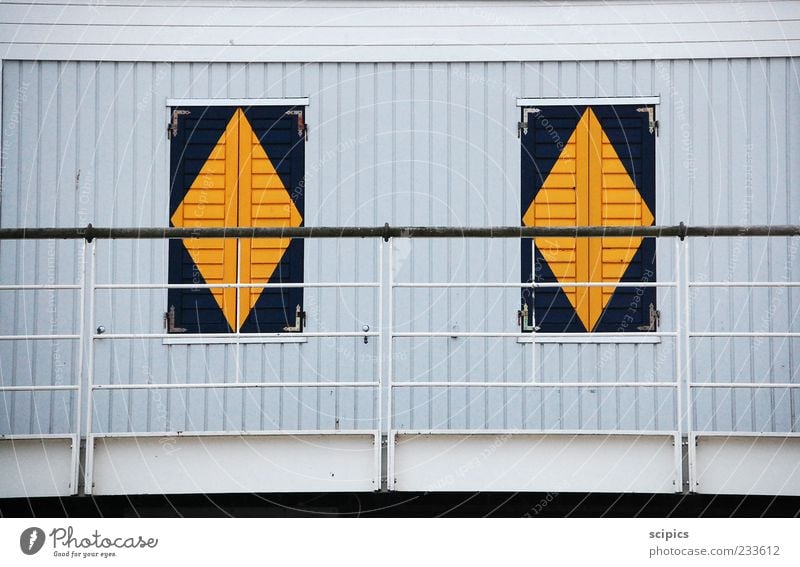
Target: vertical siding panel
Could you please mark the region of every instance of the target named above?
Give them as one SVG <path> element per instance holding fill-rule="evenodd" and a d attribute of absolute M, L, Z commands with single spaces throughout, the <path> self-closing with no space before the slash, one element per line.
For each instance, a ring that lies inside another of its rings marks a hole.
<path fill-rule="evenodd" d="M 753 203 L 752 183 L 753 163 L 752 126 L 749 114 L 751 110 L 748 100 L 750 74 L 749 61 L 732 60 L 730 64 L 731 128 L 731 155 L 730 159 L 732 208 L 730 222 L 736 224 L 746 224 L 751 221 Z M 731 399 L 731 418 L 734 430 L 747 430 L 752 427 L 752 392 L 740 389 L 721 392 Z M 752 316 L 742 305 L 747 299 L 746 290 L 734 290 L 726 295 L 729 326 L 733 330 L 745 330 L 751 327 Z M 731 381 L 749 381 L 750 346 L 747 341 L 735 340 L 727 341 L 730 345 Z M 749 266 L 752 256 L 749 238 L 733 245 L 728 272 L 729 278 L 740 281 L 748 279 L 750 274 Z"/>
<path fill-rule="evenodd" d="M 247 66 L 246 73 L 246 83 L 245 87 L 246 93 L 246 97 L 251 98 L 265 98 L 266 96 L 264 92 L 265 70 L 264 64 L 258 63 L 251 63 Z"/>
<path fill-rule="evenodd" d="M 378 190 L 374 181 L 376 170 L 376 154 L 375 119 L 376 113 L 375 70 L 373 65 L 361 64 L 355 66 L 355 107 L 354 142 L 355 148 L 354 165 L 356 212 L 353 220 L 360 226 L 378 226 L 377 209 Z M 358 241 L 358 255 L 361 260 L 357 264 L 357 276 L 359 280 L 377 282 L 382 276 L 379 272 L 379 259 L 383 245 L 382 241 L 367 241 Z M 377 393 L 375 388 L 355 389 L 354 415 L 356 429 L 368 429 L 382 426 L 374 421 L 377 414 Z M 378 382 L 378 357 L 383 356 L 379 348 L 380 340 L 373 338 L 357 357 L 356 364 L 358 380 Z M 369 309 L 370 315 L 366 321 L 371 330 L 379 330 L 380 315 L 378 311 L 380 289 L 372 289 L 361 291 L 359 309 Z"/>
<path fill-rule="evenodd" d="M 758 224 L 771 224 L 773 217 L 772 213 L 776 200 L 774 181 L 774 173 L 771 168 L 771 157 L 775 131 L 771 118 L 772 107 L 770 97 L 770 61 L 766 59 L 753 60 L 750 76 L 749 92 L 751 129 L 753 141 L 753 184 L 752 195 L 759 200 L 759 206 L 753 205 L 752 222 Z M 773 339 L 757 337 L 749 340 L 750 364 L 748 379 L 753 382 L 769 382 L 774 380 L 772 354 Z M 757 332 L 774 331 L 772 304 L 776 289 L 750 289 L 750 330 Z M 752 391 L 752 426 L 754 431 L 770 431 L 774 429 L 775 390 L 760 389 Z M 771 279 L 772 272 L 774 243 L 766 238 L 753 238 L 751 244 L 752 249 L 751 264 L 751 278 L 762 281 Z"/>
<path fill-rule="evenodd" d="M 681 144 L 681 151 L 678 162 L 685 173 L 691 197 L 691 222 L 700 222 L 705 218 L 711 222 L 720 222 L 712 217 L 719 211 L 709 204 L 710 191 L 704 189 L 713 185 L 713 175 L 708 166 L 715 146 L 713 138 L 709 137 L 712 114 L 702 109 L 715 86 L 706 61 L 700 61 L 680 65 L 676 72 L 683 80 L 680 98 L 682 105 L 677 115 L 679 121 L 675 133 Z M 715 355 L 716 341 L 692 340 L 697 347 L 697 366 L 692 380 L 699 382 L 717 379 L 718 360 Z M 689 245 L 696 280 L 706 280 L 714 270 L 716 242 L 710 244 L 691 241 Z M 698 321 L 692 325 L 694 329 L 707 329 L 710 322 L 717 318 L 713 290 L 709 288 L 696 288 L 689 291 L 695 293 L 693 308 Z M 716 419 L 724 413 L 720 409 L 717 390 L 704 390 L 703 395 L 710 398 L 710 408 Z"/>
<path fill-rule="evenodd" d="M 48 62 L 40 64 L 38 78 L 38 122 L 36 192 L 47 191 L 51 196 L 49 206 L 32 199 L 29 206 L 36 207 L 36 223 L 52 226 L 57 222 L 59 203 L 57 176 L 59 157 L 59 132 L 57 120 L 59 91 L 57 87 L 59 68 L 59 63 Z M 25 292 L 26 301 L 35 301 L 33 325 L 34 332 L 44 334 L 56 332 L 51 308 L 57 308 L 57 292 L 50 290 L 39 292 Z M 54 344 L 47 341 L 35 341 L 28 344 L 37 367 L 32 382 L 41 385 L 51 385 L 55 379 L 55 361 L 53 357 Z M 30 258 L 36 263 L 37 281 L 52 283 L 58 281 L 58 261 L 56 240 L 40 241 L 37 246 L 37 256 Z M 53 392 L 39 392 L 32 397 L 31 416 L 31 432 L 46 433 L 50 430 L 50 417 L 53 410 Z"/>
<path fill-rule="evenodd" d="M 511 124 L 516 121 L 513 111 L 518 90 L 514 92 L 512 85 L 506 83 L 508 76 L 506 64 L 491 63 L 488 67 L 487 87 L 485 97 L 486 117 L 486 132 L 484 138 L 485 155 L 484 196 L 487 203 L 487 222 L 491 225 L 516 224 L 517 215 L 509 214 L 509 202 L 518 203 L 519 195 L 515 184 L 506 182 L 507 145 L 516 134 Z M 485 301 L 484 316 L 486 320 L 485 329 L 515 332 L 513 316 L 517 306 L 513 289 L 485 289 Z M 488 239 L 486 252 L 487 264 L 485 280 L 494 282 L 519 281 L 509 263 L 509 251 L 520 247 L 517 241 L 509 239 Z M 520 349 L 513 339 L 493 339 L 487 341 L 488 347 L 484 354 L 485 373 L 488 379 L 501 382 L 507 377 L 505 372 L 510 354 Z M 510 394 L 506 388 L 493 388 L 488 390 L 486 397 L 486 428 L 497 429 L 505 427 Z"/>
<path fill-rule="evenodd" d="M 190 78 L 190 84 L 184 96 L 191 98 L 199 98 L 210 97 L 211 87 L 211 64 L 207 63 L 188 63 Z M 180 63 L 169 64 L 172 77 L 184 73 L 183 68 L 187 65 Z M 169 95 L 176 98 L 180 97 L 183 90 L 173 88 Z"/>
<path fill-rule="evenodd" d="M 520 224 L 520 150 L 516 127 L 519 111 L 515 104 L 515 98 L 528 95 L 523 90 L 522 80 L 523 64 L 507 63 L 503 64 L 502 97 L 506 102 L 502 106 L 502 157 L 493 182 L 502 187 L 504 197 L 503 202 L 502 223 L 510 226 Z M 524 353 L 529 350 L 526 345 L 504 339 L 502 354 L 502 380 L 506 382 L 519 380 L 523 365 Z M 525 394 L 523 390 L 504 388 L 503 428 L 516 429 L 522 428 L 525 420 L 522 405 Z M 519 241 L 507 239 L 504 243 L 504 253 L 501 273 L 504 277 L 504 281 L 519 282 L 521 261 Z M 520 305 L 520 289 L 502 290 L 505 315 L 511 318 Z M 519 329 L 514 323 L 513 319 L 505 319 L 506 323 L 503 327 L 515 332 Z M 540 409 L 542 392 L 538 392 L 538 402 L 536 407 Z"/>
<path fill-rule="evenodd" d="M 486 226 L 485 211 L 489 205 L 484 196 L 485 147 L 483 136 L 486 126 L 485 91 L 485 63 L 469 63 L 467 70 L 467 98 L 465 119 L 467 124 L 465 153 L 467 182 L 466 201 L 466 226 Z M 485 281 L 487 262 L 482 259 L 487 258 L 485 240 L 472 239 L 465 242 L 465 263 L 466 281 L 472 282 Z M 485 310 L 485 293 L 482 288 L 467 289 L 466 296 L 463 331 L 478 331 L 484 326 Z M 481 339 L 465 339 L 464 343 L 466 363 L 466 380 L 480 380 L 487 340 Z M 484 400 L 486 395 L 485 389 L 472 387 L 466 391 L 467 399 L 467 428 L 479 428 L 484 426 L 485 414 Z"/>
<path fill-rule="evenodd" d="M 77 84 L 76 77 L 77 66 L 73 63 L 59 64 L 57 105 L 52 119 L 57 125 L 57 143 L 58 155 L 56 185 L 60 199 L 52 226 L 74 226 L 76 213 L 78 208 L 75 173 L 76 153 L 76 90 L 70 87 Z M 52 331 L 74 333 L 78 331 L 78 320 L 79 292 L 62 291 L 51 294 L 50 325 Z M 51 283 L 77 283 L 79 279 L 78 266 L 81 243 L 76 241 L 57 241 L 54 249 L 56 272 L 51 274 Z M 53 344 L 54 374 L 52 384 L 76 384 L 75 367 L 79 345 L 78 341 L 66 341 Z M 52 394 L 50 422 L 50 433 L 70 431 L 74 425 L 74 405 L 76 401 L 76 393 L 62 392 Z M 10 297 L 4 294 L 4 299 Z"/>
<path fill-rule="evenodd" d="M 450 65 L 449 102 L 448 120 L 450 128 L 448 157 L 450 176 L 448 190 L 449 223 L 456 226 L 467 224 L 468 216 L 466 197 L 470 189 L 466 176 L 468 169 L 467 157 L 468 115 L 468 107 L 469 69 L 467 64 L 454 63 Z M 466 339 L 447 340 L 448 358 L 448 379 L 455 381 L 465 380 L 468 376 Z M 448 424 L 450 429 L 462 429 L 470 426 L 467 412 L 468 394 L 464 388 L 450 388 L 448 393 L 449 419 Z M 452 281 L 467 281 L 466 265 L 467 245 L 458 239 L 449 239 L 448 244 L 447 264 L 450 270 L 449 275 Z M 449 293 L 448 312 L 452 314 L 450 326 L 455 330 L 465 330 L 467 326 L 465 307 L 466 303 L 466 293 L 464 289 L 455 289 Z"/>
<path fill-rule="evenodd" d="M 342 218 L 340 143 L 340 133 L 344 119 L 341 115 L 341 64 L 327 64 L 321 66 L 320 81 L 321 99 L 320 110 L 323 115 L 324 130 L 320 130 L 320 145 L 322 149 L 322 159 L 320 175 L 319 215 L 326 221 Z M 317 380 L 335 380 L 339 371 L 340 349 L 345 348 L 342 339 L 322 339 L 317 354 Z M 320 330 L 337 329 L 339 324 L 339 291 L 334 289 L 320 290 L 321 303 L 318 308 Z M 316 422 L 319 429 L 334 429 L 338 394 L 335 389 L 318 389 Z M 319 245 L 322 256 L 317 259 L 319 276 L 322 281 L 338 281 L 341 259 L 337 258 L 336 262 L 327 262 L 325 258 L 337 256 L 339 241 L 324 241 Z M 336 148 L 335 153 L 330 148 Z"/>
<path fill-rule="evenodd" d="M 361 204 L 357 200 L 355 168 L 356 158 L 356 119 L 358 111 L 356 97 L 356 64 L 344 63 L 339 66 L 336 107 L 337 121 L 336 144 L 339 149 L 336 160 L 338 220 L 343 225 L 356 225 Z M 359 309 L 359 290 L 342 288 L 335 291 L 336 314 L 332 320 L 337 330 L 359 330 L 366 321 L 362 319 L 364 312 Z M 335 243 L 337 256 L 335 281 L 358 281 L 362 279 L 359 259 L 364 256 L 359 255 L 359 242 L 354 239 L 344 239 Z M 370 347 L 360 339 L 339 339 L 334 377 L 338 380 L 358 380 L 356 359 Z M 336 426 L 345 429 L 353 429 L 355 425 L 355 391 L 350 388 L 337 388 L 334 394 L 335 400 L 334 414 Z"/>
<path fill-rule="evenodd" d="M 787 205 L 787 165 L 790 158 L 787 141 L 788 123 L 785 119 L 788 108 L 787 92 L 783 86 L 790 83 L 786 74 L 788 62 L 784 59 L 767 60 L 768 68 L 767 154 L 767 173 L 769 180 L 768 186 L 772 196 L 768 211 L 769 223 L 780 224 L 789 223 L 789 211 Z M 790 367 L 787 363 L 795 342 L 791 339 L 770 339 L 767 361 L 770 367 L 769 378 L 771 382 L 787 383 L 791 380 Z M 790 307 L 790 290 L 786 288 L 771 289 L 769 296 L 770 331 L 788 330 L 793 326 L 789 309 L 782 309 L 781 306 Z M 769 415 L 771 431 L 788 431 L 791 423 L 790 390 L 774 390 L 770 394 Z M 770 243 L 770 259 L 767 276 L 770 281 L 789 281 L 786 267 L 790 259 L 786 239 L 779 238 Z"/>
<path fill-rule="evenodd" d="M 390 112 L 392 87 L 391 82 L 391 64 L 366 64 L 364 81 L 371 83 L 365 86 L 365 92 L 371 93 L 372 108 L 365 109 L 365 116 L 371 126 L 368 130 L 375 141 L 372 145 L 364 144 L 364 161 L 369 155 L 373 156 L 368 176 L 373 188 L 373 195 L 370 206 L 372 214 L 366 216 L 375 226 L 379 225 L 382 219 L 389 219 L 391 212 L 390 190 L 392 174 L 391 165 L 391 131 L 392 117 Z M 384 364 L 384 385 L 382 385 L 382 399 L 381 416 L 390 411 L 389 405 L 388 376 L 389 366 Z M 381 244 L 385 252 L 384 258 L 387 263 L 384 267 L 384 276 L 395 268 L 388 265 L 388 245 Z M 384 294 L 387 313 L 393 307 L 388 305 L 388 295 Z M 384 324 L 388 326 L 388 318 Z"/>
<path fill-rule="evenodd" d="M 403 196 L 404 186 L 400 186 L 401 198 L 409 203 L 408 217 L 412 224 L 429 224 L 431 204 L 429 190 L 429 143 L 428 134 L 430 105 L 429 65 L 422 63 L 411 63 L 408 74 L 408 106 L 402 105 L 397 108 L 401 114 L 408 113 L 408 150 L 407 154 L 408 160 L 407 194 Z M 429 289 L 410 289 L 402 295 L 407 297 L 408 320 L 413 331 L 426 331 L 430 329 Z M 428 258 L 430 242 L 422 240 L 408 240 L 409 252 L 406 259 L 409 280 L 419 282 L 430 281 Z M 426 388 L 414 388 L 409 390 L 410 404 L 410 426 L 415 429 L 426 429 L 431 421 L 430 410 L 430 390 Z M 423 381 L 430 380 L 433 374 L 430 370 L 430 340 L 421 339 L 413 341 L 413 348 L 409 354 L 411 379 Z M 398 120 L 398 128 L 403 129 L 406 122 Z"/>
<path fill-rule="evenodd" d="M 209 82 L 208 97 L 213 98 L 224 98 L 229 97 L 229 65 L 225 63 L 211 63 L 209 66 Z M 178 73 L 185 64 L 176 64 L 173 73 Z M 183 96 L 177 93 L 185 92 L 189 92 L 185 86 L 184 89 L 176 91 L 177 96 Z"/>
<path fill-rule="evenodd" d="M 243 98 L 247 96 L 247 65 L 240 63 L 228 63 L 228 81 L 227 96 L 233 98 Z"/>
<path fill-rule="evenodd" d="M 120 64 L 115 79 L 117 95 L 115 102 L 115 157 L 114 226 L 136 226 L 135 215 L 137 199 L 146 199 L 147 195 L 141 183 L 137 183 L 137 169 L 135 147 L 137 135 L 137 100 L 140 95 L 142 85 L 138 84 L 136 72 L 138 64 Z M 143 292 L 134 290 L 115 290 L 110 292 L 111 311 L 108 316 L 114 323 L 114 330 L 131 331 L 135 328 L 150 331 L 152 315 L 149 302 L 143 314 L 141 298 Z M 141 272 L 137 264 L 140 248 L 144 242 L 131 240 L 118 242 L 110 259 L 113 273 L 108 279 L 118 283 L 136 283 Z M 137 356 L 143 346 L 143 341 L 115 341 L 116 365 L 120 374 L 118 378 L 121 383 L 141 380 L 141 359 Z M 131 429 L 132 391 L 115 392 L 113 413 L 118 415 L 118 428 L 126 431 Z"/>
<path fill-rule="evenodd" d="M 796 58 L 787 62 L 787 74 L 793 78 L 786 83 L 786 95 L 787 102 L 785 120 L 787 127 L 785 152 L 787 156 L 797 155 L 800 149 L 800 89 L 796 88 L 800 74 L 800 64 Z M 800 160 L 792 159 L 787 162 L 786 173 L 786 209 L 791 219 L 800 218 L 800 201 L 791 189 L 800 179 Z M 791 281 L 800 281 L 800 263 L 797 257 L 797 251 L 800 243 L 795 237 L 788 245 L 790 259 L 787 271 Z M 791 347 L 788 360 L 792 381 L 800 380 L 800 351 L 797 350 L 800 340 L 796 339 L 790 341 Z M 793 389 L 791 396 L 791 431 L 797 431 L 800 427 L 800 389 Z M 800 308 L 800 294 L 796 288 L 791 288 L 789 292 L 789 299 L 788 303 L 790 316 L 793 320 Z"/>
<path fill-rule="evenodd" d="M 708 68 L 707 87 L 696 93 L 694 106 L 701 112 L 703 107 L 708 106 L 709 116 L 707 130 L 699 132 L 699 140 L 707 140 L 706 162 L 701 159 L 697 160 L 698 168 L 707 163 L 701 170 L 708 177 L 707 184 L 710 190 L 705 193 L 709 223 L 724 224 L 728 222 L 728 212 L 733 205 L 726 189 L 730 181 L 730 173 L 720 164 L 727 163 L 726 157 L 730 151 L 728 118 L 730 111 L 730 93 L 728 87 L 728 70 L 725 62 L 702 62 Z M 731 252 L 729 239 L 719 239 L 708 245 L 702 243 L 707 255 L 700 257 L 697 279 L 704 280 L 724 279 L 717 276 L 727 271 Z M 703 347 L 710 361 L 707 380 L 711 381 L 729 381 L 731 374 L 730 353 L 721 340 L 695 341 Z M 722 428 L 730 428 L 731 403 L 730 392 L 726 390 L 704 391 L 704 396 L 711 401 L 711 406 L 706 411 L 712 414 L 712 426 L 717 427 L 717 420 L 722 419 Z M 712 321 L 725 321 L 728 315 L 727 306 L 720 301 L 720 295 L 709 289 L 701 290 L 704 303 L 698 302 L 698 309 L 704 313 L 704 328 Z M 712 99 L 715 104 L 707 104 Z M 702 375 L 697 379 L 706 379 Z"/>
<path fill-rule="evenodd" d="M 19 196 L 15 219 L 10 226 L 28 226 L 37 221 L 37 205 L 31 198 L 37 189 L 36 165 L 39 158 L 37 145 L 40 90 L 38 66 L 30 63 L 20 63 L 19 68 L 19 81 L 16 95 L 19 154 L 27 157 L 18 160 L 16 174 Z M 11 354 L 15 362 L 12 367 L 11 385 L 29 385 L 36 382 L 37 365 L 33 356 L 34 352 L 30 345 L 19 341 L 14 341 Z M 35 260 L 39 251 L 39 242 L 19 242 L 16 247 L 17 253 L 14 269 L 19 283 L 31 283 L 37 281 Z M 9 395 L 13 401 L 11 412 L 12 430 L 24 433 L 31 432 L 33 416 L 34 398 L 30 392 L 20 392 Z M 34 292 L 13 293 L 14 308 L 12 320 L 19 321 L 22 333 L 34 331 L 34 303 L 38 294 Z"/>
<path fill-rule="evenodd" d="M 391 223 L 402 224 L 413 223 L 414 206 L 411 170 L 412 85 L 411 64 L 394 63 L 391 72 L 391 105 L 389 110 L 391 118 L 391 153 L 386 157 L 391 163 L 391 197 Z M 409 239 L 397 238 L 392 241 L 394 252 L 394 264 L 392 268 L 395 281 L 412 281 L 414 275 L 411 261 L 412 243 Z M 414 349 L 421 342 L 416 339 L 407 339 L 395 342 L 397 380 L 413 380 Z M 414 398 L 416 389 L 402 388 L 394 391 L 392 395 L 397 412 L 397 428 L 411 428 L 414 417 Z M 394 295 L 395 321 L 397 329 L 415 330 L 416 326 L 411 309 L 411 291 L 397 289 Z"/>
<path fill-rule="evenodd" d="M 212 383 L 227 381 L 234 381 L 235 366 L 230 354 L 231 350 L 228 345 L 211 345 L 203 347 L 206 353 L 206 365 L 205 369 L 206 381 Z M 225 411 L 225 391 L 218 389 L 208 389 L 208 396 L 204 418 L 204 429 L 211 431 L 221 431 L 225 429 L 227 424 L 227 417 Z M 184 366 L 185 358 L 175 359 L 170 355 L 170 367 L 177 363 L 181 365 L 179 370 L 182 374 L 186 371 Z M 177 354 L 179 351 L 172 350 Z"/>
<path fill-rule="evenodd" d="M 448 138 L 448 64 L 434 63 L 429 66 L 427 81 L 428 104 L 426 128 L 428 132 L 428 178 L 430 210 L 428 220 L 433 225 L 445 226 L 449 223 L 448 198 L 448 183 L 451 173 L 449 168 L 447 148 L 450 142 Z M 448 306 L 450 292 L 442 289 L 426 290 L 425 300 L 428 306 L 426 321 L 427 328 L 431 330 L 442 330 L 449 327 L 451 316 Z M 432 239 L 427 243 L 427 277 L 432 281 L 448 281 L 449 266 L 436 259 L 446 258 L 449 245 L 445 239 Z M 447 360 L 448 339 L 429 341 L 427 353 L 429 372 L 428 376 L 433 380 L 443 380 L 447 378 Z M 428 390 L 431 407 L 428 426 L 432 428 L 447 428 L 447 390 L 437 388 Z"/>
<path fill-rule="evenodd" d="M 618 96 L 617 91 L 616 77 L 617 67 L 622 63 L 618 61 L 602 61 L 596 63 L 596 72 L 595 76 L 596 86 L 595 96 L 603 97 Z"/>
<path fill-rule="evenodd" d="M 5 61 L 2 65 L 2 125 L 2 150 L 0 154 L 3 195 L 0 199 L 0 227 L 18 226 L 19 205 L 13 206 L 12 188 L 20 188 L 21 154 L 21 115 L 28 85 L 23 78 L 21 63 Z M 0 382 L 4 385 L 17 385 L 22 362 L 20 341 L 1 341 L 0 346 Z M 19 271 L 22 248 L 19 242 L 0 241 L 0 281 L 7 284 L 24 281 Z M 5 291 L 0 293 L 0 333 L 13 334 L 19 331 L 18 306 L 22 293 Z M 16 424 L 17 405 L 24 403 L 23 397 L 15 393 L 2 392 L 0 398 L 0 434 L 9 434 L 21 431 Z M 22 193 L 17 189 L 17 195 Z"/>
<path fill-rule="evenodd" d="M 597 63 L 593 61 L 581 61 L 576 63 L 577 85 L 576 90 L 577 96 L 584 96 L 588 97 L 597 96 L 598 88 L 598 83 L 596 73 L 596 67 Z"/>

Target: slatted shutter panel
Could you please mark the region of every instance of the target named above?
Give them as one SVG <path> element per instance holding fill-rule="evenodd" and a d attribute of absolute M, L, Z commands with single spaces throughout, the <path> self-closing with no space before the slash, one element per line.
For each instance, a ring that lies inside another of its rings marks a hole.
<path fill-rule="evenodd" d="M 285 227 L 302 226 L 303 137 L 296 131 L 296 118 L 286 114 L 287 107 L 250 107 L 243 112 L 240 134 L 240 189 L 239 210 L 240 222 L 248 226 L 261 227 Z M 302 240 L 286 238 L 242 240 L 242 279 L 257 283 L 302 282 Z M 242 290 L 240 311 L 244 332 L 279 332 L 286 326 L 294 326 L 296 305 L 302 305 L 302 288 L 267 289 Z"/>
<path fill-rule="evenodd" d="M 184 227 L 235 227 L 237 221 L 238 123 L 232 120 L 232 109 L 209 107 L 191 107 L 179 109 L 190 113 L 180 117 L 177 136 L 171 142 L 173 173 L 171 193 L 171 225 Z M 236 241 L 228 239 L 185 239 L 171 241 L 170 260 L 170 283 L 212 284 L 236 280 Z M 192 333 L 207 332 L 227 332 L 235 326 L 236 298 L 235 289 L 179 289 L 169 291 L 168 302 L 176 310 L 176 325 Z"/>
<path fill-rule="evenodd" d="M 521 186 L 522 223 L 527 226 L 574 226 L 578 221 L 578 185 L 577 126 L 583 114 L 584 107 L 559 106 L 542 108 L 528 117 L 528 132 L 522 135 Z M 562 278 L 576 282 L 578 267 L 575 239 L 563 238 L 537 239 L 534 247 L 530 238 L 521 241 L 522 281 L 555 282 Z M 536 324 L 545 332 L 575 332 L 584 330 L 574 308 L 577 298 L 577 288 L 564 287 L 560 288 L 540 288 L 533 295 L 530 290 L 523 291 L 522 299 L 535 314 Z M 574 210 L 560 205 L 574 205 Z M 552 172 L 555 179 L 549 179 Z M 551 261 L 545 258 L 547 253 Z"/>
<path fill-rule="evenodd" d="M 649 117 L 647 113 L 638 111 L 635 105 L 592 107 L 593 112 L 602 131 L 602 210 L 601 221 L 603 226 L 653 225 L 656 212 L 655 191 L 655 133 L 649 133 Z M 603 238 L 603 279 L 620 278 L 621 282 L 656 281 L 656 239 L 628 238 Z M 650 323 L 649 306 L 656 306 L 656 288 L 602 287 L 604 310 L 594 329 L 599 332 L 638 331 Z"/>

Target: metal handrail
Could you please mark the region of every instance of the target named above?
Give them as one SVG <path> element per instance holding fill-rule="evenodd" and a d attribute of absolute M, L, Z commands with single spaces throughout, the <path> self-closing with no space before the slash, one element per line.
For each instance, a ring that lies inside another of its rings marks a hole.
<path fill-rule="evenodd" d="M 511 238 L 562 237 L 676 237 L 737 236 L 800 236 L 800 225 L 703 225 L 689 226 L 682 223 L 675 225 L 651 226 L 588 226 L 554 227 L 534 226 L 457 227 L 443 226 L 390 226 L 387 222 L 384 226 L 366 227 L 229 227 L 205 228 L 161 227 L 95 227 L 91 224 L 84 227 L 47 228 L 43 227 L 17 228 L 0 228 L 0 240 L 84 239 L 90 242 L 94 239 L 127 239 L 228 238 L 361 238 L 369 237 L 396 238 Z"/>

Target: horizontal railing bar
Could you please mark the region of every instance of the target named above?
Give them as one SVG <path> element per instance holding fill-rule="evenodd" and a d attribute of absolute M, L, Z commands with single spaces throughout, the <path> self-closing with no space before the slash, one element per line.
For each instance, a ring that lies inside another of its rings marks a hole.
<path fill-rule="evenodd" d="M 376 387 L 380 386 L 380 382 L 223 382 L 219 383 L 160 383 L 138 384 L 93 384 L 91 388 L 97 390 L 142 390 L 151 389 L 155 390 L 168 389 L 211 389 L 234 388 L 273 388 L 296 387 L 323 388 L 332 387 L 347 388 Z"/>
<path fill-rule="evenodd" d="M 90 224 L 86 227 L 52 228 L 0 228 L 0 240 L 64 239 L 146 239 L 185 238 L 277 238 L 363 238 L 367 237 L 398 238 L 524 238 L 547 237 L 612 237 L 616 236 L 641 237 L 746 236 L 800 236 L 800 225 L 730 225 L 688 226 L 684 224 L 665 226 L 624 226 L 534 227 L 512 226 L 479 227 L 419 226 L 390 226 L 387 222 L 384 226 L 366 227 L 254 227 L 185 228 L 181 227 L 95 227 Z"/>
<path fill-rule="evenodd" d="M 634 387 L 653 388 L 668 387 L 672 388 L 677 387 L 677 382 L 553 382 L 449 382 L 445 381 L 431 382 L 402 382 L 396 381 L 391 383 L 391 387 L 468 387 L 523 388 L 529 387 L 536 388 L 613 388 L 622 387 L 627 388 Z"/>
<path fill-rule="evenodd" d="M 468 337 L 479 338 L 483 337 L 488 338 L 528 338 L 532 337 L 555 338 L 588 337 L 618 337 L 622 336 L 631 337 L 656 337 L 663 336 L 672 337 L 677 336 L 677 332 L 637 332 L 615 333 L 610 332 L 584 333 L 572 333 L 566 334 L 562 333 L 500 332 L 465 332 L 453 331 L 431 332 L 412 332 L 390 332 L 391 338 L 400 337 Z"/>
<path fill-rule="evenodd" d="M 78 390 L 78 385 L 53 385 L 49 386 L 43 385 L 32 385 L 30 386 L 0 386 L 0 392 L 7 391 L 49 391 L 72 390 Z"/>
<path fill-rule="evenodd" d="M 352 332 L 323 332 L 269 333 L 242 333 L 238 334 L 234 333 L 209 333 L 205 334 L 193 333 L 155 333 L 151 334 L 135 333 L 115 333 L 93 334 L 91 338 L 104 340 L 111 339 L 154 339 L 179 338 L 189 337 L 198 339 L 209 338 L 207 339 L 218 338 L 235 339 L 237 336 L 246 339 L 262 337 L 269 338 L 292 337 L 375 337 L 380 335 L 379 331 L 362 332 L 354 331 Z"/>
<path fill-rule="evenodd" d="M 610 282 L 535 282 L 513 283 L 470 283 L 466 282 L 448 283 L 441 282 L 431 283 L 408 283 L 395 283 L 391 285 L 396 288 L 468 288 L 472 287 L 479 288 L 546 288 L 579 287 L 601 287 L 644 288 L 671 287 L 676 287 L 676 282 L 620 282 L 616 283 Z"/>
<path fill-rule="evenodd" d="M 19 434 L 0 434 L 0 440 L 12 441 L 21 440 L 59 439 L 69 439 L 76 440 L 76 433 L 71 432 L 69 433 L 41 433 Z"/>
<path fill-rule="evenodd" d="M 287 429 L 277 429 L 273 430 L 239 430 L 217 431 L 175 431 L 121 432 L 94 432 L 90 434 L 90 438 L 131 438 L 140 437 L 144 438 L 151 437 L 208 437 L 275 436 L 313 436 L 320 435 L 329 436 L 333 435 L 338 436 L 375 436 L 379 434 L 378 429 L 341 429 L 337 430 L 325 429 L 299 429 L 295 430 Z"/>
<path fill-rule="evenodd" d="M 707 282 L 691 281 L 687 283 L 689 287 L 800 287 L 800 282 L 793 281 L 787 282 L 773 281 L 767 282 L 756 282 L 734 281 L 729 282 L 721 281 Z"/>
<path fill-rule="evenodd" d="M 2 284 L 0 287 L 0 291 L 15 291 L 38 290 L 77 290 L 81 289 L 81 285 L 77 284 L 17 284 Z"/>
<path fill-rule="evenodd" d="M 259 289 L 264 288 L 380 288 L 380 282 L 321 282 L 319 283 L 271 283 L 253 284 L 241 283 L 197 284 L 171 284 L 165 283 L 161 284 L 157 283 L 139 284 L 128 283 L 114 284 L 96 284 L 94 289 L 201 289 L 236 288 L 246 289 L 249 288 L 255 288 Z"/>
<path fill-rule="evenodd" d="M 674 436 L 679 432 L 675 430 L 624 430 L 590 429 L 581 430 L 575 429 L 515 429 L 428 429 L 424 430 L 416 429 L 392 429 L 392 434 L 399 435 L 429 435 L 433 436 L 442 435 L 543 435 L 608 436 Z"/>
<path fill-rule="evenodd" d="M 66 334 L 44 335 L 29 335 L 0 335 L 0 340 L 62 340 L 60 339 L 68 340 L 76 340 L 81 338 L 81 336 L 77 334 Z"/>
<path fill-rule="evenodd" d="M 735 388 L 758 389 L 764 388 L 768 389 L 772 388 L 776 389 L 795 388 L 800 388 L 800 383 L 742 383 L 720 382 L 693 382 L 689 384 L 689 388 Z"/>
<path fill-rule="evenodd" d="M 796 438 L 800 437 L 800 432 L 794 431 L 732 431 L 716 430 L 714 431 L 708 430 L 695 429 L 689 432 L 692 437 L 737 437 L 782 438 Z"/>
<path fill-rule="evenodd" d="M 800 332 L 720 332 L 689 332 L 688 337 L 720 337 L 724 338 L 749 337 L 800 337 Z"/>

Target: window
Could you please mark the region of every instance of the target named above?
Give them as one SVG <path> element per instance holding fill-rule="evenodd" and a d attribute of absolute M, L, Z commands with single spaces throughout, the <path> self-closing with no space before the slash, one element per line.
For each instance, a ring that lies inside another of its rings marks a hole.
<path fill-rule="evenodd" d="M 647 226 L 655 223 L 655 124 L 653 106 L 623 105 L 546 106 L 523 109 L 521 219 L 524 226 Z M 657 328 L 656 294 L 654 287 L 617 287 L 618 282 L 655 282 L 655 240 L 637 237 L 583 238 L 565 238 L 522 240 L 522 280 L 566 284 L 558 287 L 523 290 L 522 300 L 540 331 L 558 333 L 583 332 L 640 332 Z M 609 282 L 608 287 L 569 287 L 570 282 Z"/>
<path fill-rule="evenodd" d="M 302 112 L 286 106 L 179 106 L 172 108 L 170 155 L 171 167 L 170 224 L 177 227 L 293 227 L 302 226 L 304 211 L 304 124 Z M 169 282 L 177 284 L 296 283 L 303 282 L 303 240 L 286 238 L 218 239 L 186 239 L 169 241 Z M 242 288 L 238 294 L 235 288 L 206 289 L 182 288 L 169 290 L 167 320 L 170 331 L 190 333 L 275 333 L 295 326 L 297 307 L 302 305 L 302 288 Z"/>

